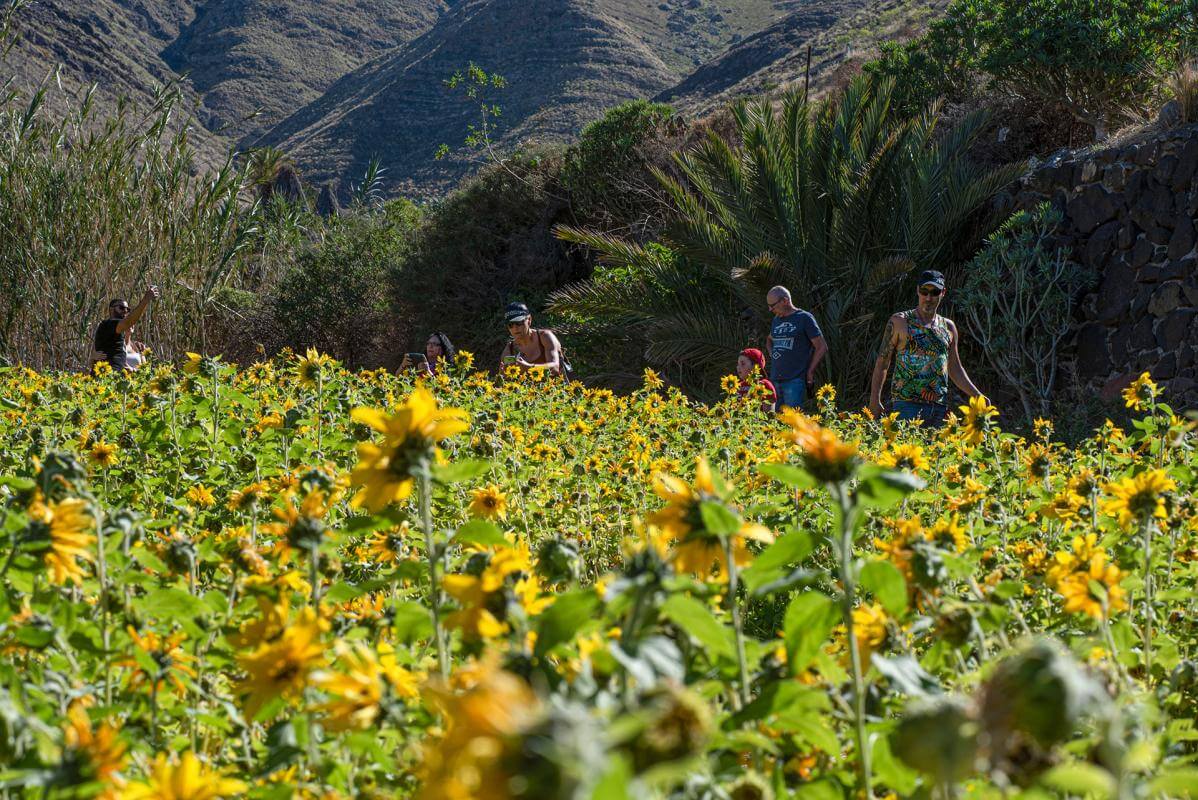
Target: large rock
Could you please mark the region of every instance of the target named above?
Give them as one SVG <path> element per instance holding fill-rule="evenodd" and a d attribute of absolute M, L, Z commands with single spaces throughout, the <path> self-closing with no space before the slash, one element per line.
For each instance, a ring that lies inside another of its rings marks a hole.
<path fill-rule="evenodd" d="M 1109 374 L 1111 367 L 1111 360 L 1107 344 L 1108 332 L 1107 328 L 1096 323 L 1088 323 L 1079 330 L 1077 337 L 1076 352 L 1078 375 L 1083 378 L 1091 378 Z"/>
<path fill-rule="evenodd" d="M 1096 311 L 1098 320 L 1105 322 L 1115 321 L 1127 311 L 1137 292 L 1135 273 L 1131 268 L 1120 262 L 1114 262 L 1108 266 L 1102 277 L 1098 292 L 1098 298 Z"/>
<path fill-rule="evenodd" d="M 1195 231 L 1193 221 L 1187 216 L 1183 216 L 1175 221 L 1173 233 L 1168 244 L 1168 259 L 1179 260 L 1191 253 L 1195 244 Z"/>
<path fill-rule="evenodd" d="M 1163 355 L 1156 361 L 1151 371 L 1158 380 L 1166 380 L 1174 377 L 1177 373 L 1177 355 L 1173 352 L 1165 351 Z"/>
<path fill-rule="evenodd" d="M 1156 344 L 1167 352 L 1178 349 L 1192 337 L 1196 312 L 1192 309 L 1177 309 L 1168 314 L 1157 327 L 1156 334 Z"/>
<path fill-rule="evenodd" d="M 1172 180 L 1172 187 L 1174 191 L 1179 192 L 1186 190 L 1190 185 L 1198 168 L 1198 135 L 1190 139 L 1180 151 L 1177 163 L 1174 169 Z"/>
<path fill-rule="evenodd" d="M 1192 274 L 1186 280 L 1183 286 L 1183 293 L 1188 304 L 1192 306 L 1198 306 L 1198 277 Z"/>
<path fill-rule="evenodd" d="M 1147 238 L 1144 234 L 1140 234 L 1132 245 L 1130 251 L 1130 266 L 1137 269 L 1148 263 L 1153 253 L 1154 245 Z"/>
<path fill-rule="evenodd" d="M 1187 278 L 1194 273 L 1195 264 L 1198 264 L 1198 257 L 1192 254 L 1178 260 L 1171 260 L 1161 265 L 1159 274 L 1162 281 L 1173 280 L 1182 280 Z"/>
<path fill-rule="evenodd" d="M 1134 324 L 1130 341 L 1129 353 L 1152 349 L 1156 349 L 1156 339 L 1153 330 L 1154 319 L 1146 316 L 1139 319 Z"/>
<path fill-rule="evenodd" d="M 1116 219 L 1103 224 L 1088 237 L 1084 248 L 1082 258 L 1083 264 L 1091 269 L 1096 271 L 1101 268 L 1108 255 L 1115 251 L 1118 237 L 1122 226 Z"/>
<path fill-rule="evenodd" d="M 1117 375 L 1111 378 L 1105 383 L 1100 391 L 1100 399 L 1106 402 L 1111 402 L 1120 398 L 1123 390 L 1133 382 L 1138 376 L 1133 372 L 1129 372 L 1123 374 Z"/>
<path fill-rule="evenodd" d="M 1162 317 L 1176 310 L 1181 306 L 1182 298 L 1182 286 L 1180 281 L 1169 281 L 1159 285 L 1152 294 L 1147 306 L 1148 313 L 1155 317 Z"/>
<path fill-rule="evenodd" d="M 1067 206 L 1067 214 L 1081 234 L 1089 234 L 1102 224 L 1114 218 L 1118 207 L 1115 197 L 1122 198 L 1115 194 L 1109 193 L 1098 184 L 1091 184 L 1084 187 Z"/>
<path fill-rule="evenodd" d="M 1131 206 L 1129 213 L 1131 218 L 1138 226 L 1146 231 L 1153 229 L 1165 227 L 1164 222 L 1172 218 L 1174 211 L 1174 194 L 1170 188 L 1159 184 L 1149 179 L 1145 179 L 1143 190 Z"/>

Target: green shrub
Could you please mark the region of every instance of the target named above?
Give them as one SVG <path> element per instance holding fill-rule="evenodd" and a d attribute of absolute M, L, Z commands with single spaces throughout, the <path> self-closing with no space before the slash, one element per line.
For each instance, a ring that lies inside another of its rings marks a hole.
<path fill-rule="evenodd" d="M 562 186 L 568 194 L 575 215 L 593 224 L 603 225 L 613 220 L 636 222 L 652 214 L 659 204 L 660 190 L 647 168 L 655 159 L 664 161 L 661 143 L 680 134 L 687 127 L 670 106 L 638 100 L 625 103 L 609 110 L 603 117 L 584 128 L 578 142 L 568 148 L 565 154 L 561 177 Z"/>
<path fill-rule="evenodd" d="M 396 317 L 403 321 L 402 340 L 421 347 L 430 330 L 444 330 L 458 348 L 475 352 L 480 368 L 496 363 L 507 335 L 502 319 L 503 308 L 510 300 L 523 300 L 536 312 L 548 292 L 565 282 L 581 277 L 587 265 L 566 256 L 565 249 L 549 235 L 554 218 L 566 211 L 555 180 L 560 170 L 560 151 L 545 151 L 490 165 L 450 195 L 430 207 L 391 288 Z M 544 314 L 536 314 L 535 325 L 544 326 L 552 322 Z"/>
<path fill-rule="evenodd" d="M 960 96 L 979 80 L 988 89 L 1045 106 L 1058 108 L 1093 128 L 1096 139 L 1104 139 L 1111 124 L 1130 110 L 1143 115 L 1158 98 L 1160 73 L 1172 68 L 1184 44 L 1194 36 L 1195 19 L 1187 4 L 1170 0 L 956 0 L 922 38 L 906 45 L 885 47 L 882 56 L 865 68 L 872 73 L 895 78 L 902 90 L 899 101 L 908 113 L 940 95 Z"/>
<path fill-rule="evenodd" d="M 1075 299 L 1093 276 L 1067 258 L 1067 254 L 1053 244 L 1053 237 L 1062 215 L 1046 203 L 1032 210 L 1017 212 L 989 237 L 984 248 L 966 267 L 964 284 L 956 299 L 970 325 L 966 334 L 977 340 L 984 359 L 1019 397 L 1028 425 L 1037 417 L 1049 417 L 1059 370 L 1059 348 L 1071 329 Z"/>
<path fill-rule="evenodd" d="M 280 341 L 298 350 L 313 347 L 353 365 L 388 363 L 392 359 L 384 336 L 394 328 L 390 311 L 390 286 L 409 248 L 420 219 L 420 210 L 408 200 L 393 200 L 372 211 L 362 209 L 330 220 L 322 239 L 304 248 L 279 282 L 269 301 L 270 317 Z"/>

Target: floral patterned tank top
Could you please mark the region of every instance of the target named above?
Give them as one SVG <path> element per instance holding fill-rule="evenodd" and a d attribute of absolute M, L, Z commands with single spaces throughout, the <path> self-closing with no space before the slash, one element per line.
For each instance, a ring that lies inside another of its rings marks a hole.
<path fill-rule="evenodd" d="M 907 327 L 907 340 L 904 347 L 896 353 L 892 392 L 893 400 L 946 405 L 948 394 L 947 357 L 952 337 L 944 318 L 938 314 L 928 325 L 921 321 L 915 308 L 901 313 Z"/>

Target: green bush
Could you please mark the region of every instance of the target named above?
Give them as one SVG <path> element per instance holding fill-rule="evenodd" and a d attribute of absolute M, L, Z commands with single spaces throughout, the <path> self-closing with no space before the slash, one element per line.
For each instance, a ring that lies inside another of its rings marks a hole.
<path fill-rule="evenodd" d="M 1061 110 L 1093 128 L 1096 140 L 1105 138 L 1110 125 L 1131 110 L 1145 115 L 1158 98 L 1161 74 L 1170 69 L 1195 31 L 1194 13 L 1189 4 L 1172 0 L 954 0 L 943 18 L 932 25 L 927 34 L 910 44 L 885 46 L 881 57 L 865 67 L 871 73 L 895 78 L 901 88 L 900 105 L 909 113 L 941 95 L 961 96 L 979 81 L 982 88 Z"/>
<path fill-rule="evenodd" d="M 448 196 L 430 207 L 414 238 L 411 251 L 391 286 L 396 316 L 404 322 L 403 339 L 421 347 L 430 330 L 444 330 L 458 348 L 475 352 L 480 368 L 496 363 L 507 335 L 501 316 L 505 305 L 516 298 L 527 302 L 535 312 L 547 292 L 567 281 L 578 278 L 586 265 L 571 259 L 549 233 L 554 219 L 565 211 L 556 180 L 560 167 L 560 150 L 510 158 L 501 164 L 489 165 Z M 541 327 L 550 321 L 537 313 L 535 323 Z"/>
<path fill-rule="evenodd" d="M 1018 211 L 987 239 L 986 245 L 967 266 L 964 284 L 956 299 L 969 323 L 968 334 L 977 341 L 984 359 L 1019 397 L 1028 425 L 1037 417 L 1049 417 L 1059 370 L 1059 347 L 1070 331 L 1076 299 L 1093 277 L 1079 265 L 1070 261 L 1064 251 L 1054 245 L 1053 237 L 1062 215 L 1046 203 L 1031 211 Z"/>
<path fill-rule="evenodd" d="M 354 365 L 390 363 L 396 356 L 386 351 L 385 337 L 393 328 L 389 289 L 409 249 L 421 216 L 418 208 L 407 200 L 393 200 L 374 210 L 362 208 L 329 221 L 322 239 L 302 249 L 292 266 L 284 273 L 268 302 L 270 317 L 280 341 L 300 351 L 310 346 Z"/>
<path fill-rule="evenodd" d="M 637 222 L 652 214 L 659 206 L 660 190 L 649 171 L 649 165 L 655 160 L 667 160 L 669 151 L 663 152 L 662 143 L 680 134 L 687 127 L 670 106 L 639 100 L 622 104 L 608 111 L 603 117 L 584 128 L 577 143 L 566 149 L 560 182 L 568 195 L 575 215 L 591 224 L 603 225 L 614 220 Z"/>

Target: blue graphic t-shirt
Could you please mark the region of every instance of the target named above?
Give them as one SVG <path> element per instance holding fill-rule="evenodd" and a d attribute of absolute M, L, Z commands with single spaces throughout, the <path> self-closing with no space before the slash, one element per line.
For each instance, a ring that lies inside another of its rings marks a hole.
<path fill-rule="evenodd" d="M 770 378 L 775 384 L 800 378 L 805 378 L 810 362 L 813 349 L 811 339 L 821 337 L 822 333 L 813 315 L 808 312 L 800 310 L 786 317 L 775 318 L 771 326 Z"/>

